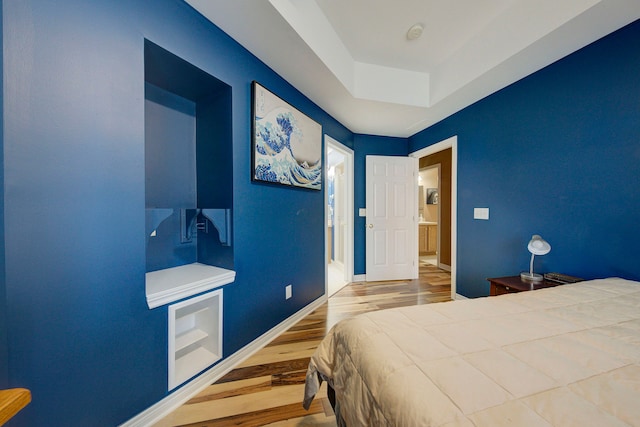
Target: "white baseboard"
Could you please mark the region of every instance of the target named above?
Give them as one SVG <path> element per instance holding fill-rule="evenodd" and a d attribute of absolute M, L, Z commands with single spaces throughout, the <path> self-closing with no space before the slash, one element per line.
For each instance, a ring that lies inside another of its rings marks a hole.
<path fill-rule="evenodd" d="M 460 294 L 456 293 L 455 298 L 455 300 L 464 300 L 468 299 L 468 298 Z"/>
<path fill-rule="evenodd" d="M 218 364 L 196 377 L 179 389 L 167 396 L 144 411 L 122 424 L 123 427 L 145 427 L 155 424 L 200 392 L 226 374 L 265 346 L 282 333 L 327 301 L 328 296 L 324 295 L 302 309 L 247 345 L 228 357 Z"/>
<path fill-rule="evenodd" d="M 362 274 L 358 275 L 354 275 L 353 278 L 353 282 L 362 282 L 366 281 L 366 276 L 365 274 Z"/>

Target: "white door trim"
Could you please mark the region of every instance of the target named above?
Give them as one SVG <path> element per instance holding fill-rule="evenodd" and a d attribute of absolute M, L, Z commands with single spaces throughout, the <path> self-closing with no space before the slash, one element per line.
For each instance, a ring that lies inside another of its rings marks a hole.
<path fill-rule="evenodd" d="M 457 134 L 447 139 L 409 154 L 410 157 L 419 158 L 431 155 L 450 148 L 452 149 L 451 194 L 451 298 L 456 299 L 456 292 L 457 288 L 456 283 L 457 259 L 457 156 L 458 147 Z M 419 232 L 416 229 L 416 234 Z"/>
<path fill-rule="evenodd" d="M 348 283 L 355 281 L 354 278 L 354 151 L 350 148 L 344 145 L 325 133 L 325 160 L 327 157 L 327 149 L 330 148 L 339 152 L 344 156 L 344 164 L 345 168 L 344 173 L 345 195 L 344 199 L 346 216 L 345 217 L 344 267 L 345 279 Z M 328 295 L 328 240 L 326 231 L 329 217 L 328 206 L 328 189 L 326 185 L 324 187 L 324 208 L 325 216 L 324 221 L 325 229 L 324 233 L 325 237 L 325 295 Z"/>

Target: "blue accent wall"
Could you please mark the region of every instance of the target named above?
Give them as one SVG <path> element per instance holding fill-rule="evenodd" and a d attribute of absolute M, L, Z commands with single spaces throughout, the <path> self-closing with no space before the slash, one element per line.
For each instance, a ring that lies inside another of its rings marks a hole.
<path fill-rule="evenodd" d="M 457 280 L 458 292 L 469 297 L 488 295 L 489 285 L 485 278 L 517 274 L 528 269 L 530 255 L 525 246 L 533 233 L 542 235 L 553 247 L 550 253 L 535 259 L 535 270 L 539 272 L 556 271 L 589 279 L 611 276 L 640 280 L 640 229 L 637 222 L 640 209 L 640 78 L 640 21 L 630 25 L 457 113 L 410 138 L 409 153 L 454 135 L 458 135 L 458 205 Z M 473 207 L 490 207 L 490 221 L 473 220 Z"/>
<path fill-rule="evenodd" d="M 5 273 L 5 249 L 4 226 L 4 169 L 0 166 L 0 197 L 3 202 L 3 207 L 0 211 L 0 388 L 4 388 L 8 387 L 8 334 L 7 316 L 6 288 Z M 4 164 L 4 129 L 3 125 L 4 121 L 0 121 L 0 164 Z M 4 102 L 3 97 L 3 85 L 0 89 L 0 117 L 4 116 L 3 115 Z M 0 46 L 3 39 L 2 9 L 0 6 Z M 0 81 L 3 81 L 4 70 L 3 63 L 3 56 L 0 54 Z"/>
<path fill-rule="evenodd" d="M 147 208 L 197 208 L 196 167 L 196 103 L 148 83 L 145 86 L 145 170 L 146 174 L 145 195 Z"/>
<path fill-rule="evenodd" d="M 231 86 L 231 153 L 233 164 L 229 169 L 234 193 L 221 196 L 232 202 L 233 252 L 219 255 L 238 272 L 236 282 L 224 288 L 224 358 L 229 356 L 324 294 L 324 192 L 251 183 L 251 83 L 254 79 L 321 124 L 324 132 L 351 147 L 353 134 L 181 0 L 142 1 L 27 0 L 3 2 L 4 72 L 4 220 L 6 271 L 0 289 L 0 326 L 9 331 L 7 340 L 0 333 L 0 363 L 0 383 L 7 376 L 6 386 L 30 388 L 34 400 L 11 421 L 16 426 L 108 426 L 122 423 L 167 396 L 167 307 L 148 310 L 145 297 L 145 97 L 144 44 L 147 39 Z M 284 301 L 286 284 L 293 284 L 293 298 Z"/>
<path fill-rule="evenodd" d="M 354 137 L 354 190 L 354 275 L 366 274 L 366 245 L 365 238 L 366 234 L 365 230 L 366 218 L 358 215 L 359 208 L 366 208 L 366 155 L 406 156 L 408 153 L 408 141 L 404 138 L 399 138 L 356 134 Z"/>

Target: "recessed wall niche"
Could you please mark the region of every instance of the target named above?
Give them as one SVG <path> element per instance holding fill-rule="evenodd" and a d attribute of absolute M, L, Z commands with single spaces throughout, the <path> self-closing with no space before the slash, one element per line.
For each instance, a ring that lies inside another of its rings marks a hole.
<path fill-rule="evenodd" d="M 231 87 L 209 74 L 150 41 L 145 40 L 144 48 L 145 74 L 145 192 L 146 214 L 146 285 L 147 303 L 151 309 L 234 281 L 231 212 L 233 191 L 232 180 L 232 152 Z"/>

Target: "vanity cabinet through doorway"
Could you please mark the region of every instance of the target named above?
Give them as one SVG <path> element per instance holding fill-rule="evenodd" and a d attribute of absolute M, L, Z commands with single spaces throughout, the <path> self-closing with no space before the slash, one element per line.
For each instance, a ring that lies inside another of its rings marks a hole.
<path fill-rule="evenodd" d="M 421 223 L 419 226 L 419 255 L 431 255 L 436 254 L 437 248 L 437 224 Z"/>

